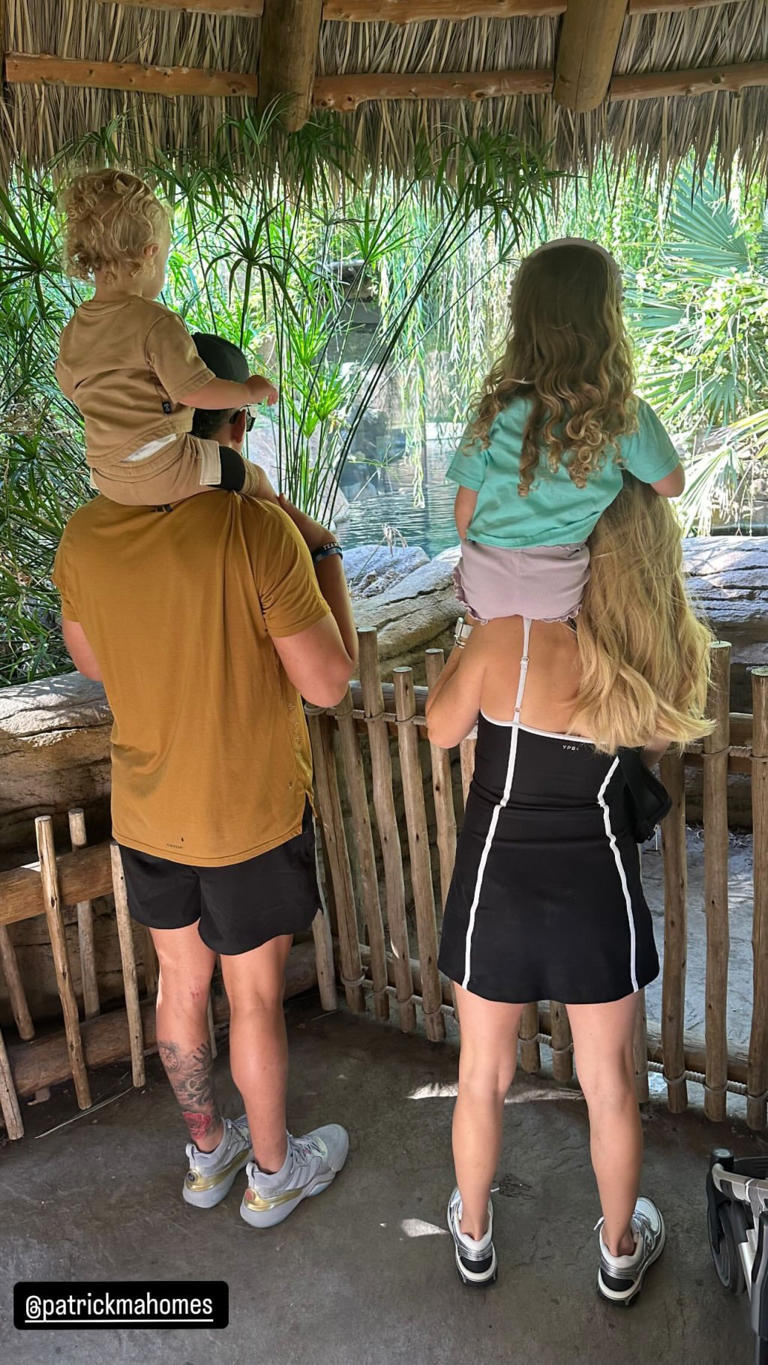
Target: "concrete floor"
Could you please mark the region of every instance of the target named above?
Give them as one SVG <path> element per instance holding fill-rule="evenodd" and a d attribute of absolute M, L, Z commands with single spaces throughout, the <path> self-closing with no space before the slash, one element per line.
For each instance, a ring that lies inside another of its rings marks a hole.
<path fill-rule="evenodd" d="M 694 1111 L 673 1119 L 657 1100 L 646 1115 L 646 1190 L 660 1202 L 668 1224 L 668 1246 L 632 1309 L 612 1307 L 596 1297 L 595 1224 L 599 1211 L 588 1160 L 585 1106 L 577 1091 L 521 1076 L 510 1093 L 495 1207 L 500 1279 L 488 1292 L 465 1290 L 456 1277 L 443 1214 L 452 1183 L 449 1130 L 456 1071 L 456 1051 L 344 1013 L 325 1016 L 313 994 L 291 1002 L 288 1013 L 292 1056 L 289 1119 L 295 1133 L 329 1120 L 344 1122 L 352 1135 L 348 1166 L 329 1190 L 269 1233 L 250 1229 L 238 1216 L 244 1177 L 217 1209 L 204 1213 L 181 1202 L 185 1136 L 157 1058 L 149 1059 L 148 1085 L 46 1136 L 35 1137 L 72 1115 L 69 1094 L 25 1112 L 28 1136 L 0 1153 L 0 1257 L 7 1289 L 0 1297 L 0 1359 L 23 1365 L 132 1361 L 240 1365 L 446 1365 L 557 1365 L 604 1360 L 612 1365 L 749 1365 L 753 1355 L 746 1303 L 721 1291 L 711 1264 L 705 1225 L 704 1178 L 709 1147 L 727 1143 L 741 1153 L 767 1149 L 736 1122 L 715 1127 Z M 17 1279 L 143 1279 L 224 1278 L 230 1285 L 230 1326 L 222 1331 L 16 1332 L 12 1324 L 11 1287 Z M 131 1083 L 125 1066 L 98 1072 L 99 1094 L 114 1094 Z M 216 1062 L 224 1111 L 239 1111 L 223 1055 Z"/>

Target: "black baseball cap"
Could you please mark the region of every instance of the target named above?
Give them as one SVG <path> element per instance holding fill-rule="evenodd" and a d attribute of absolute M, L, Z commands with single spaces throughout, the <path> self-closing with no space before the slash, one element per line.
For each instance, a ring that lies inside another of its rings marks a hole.
<path fill-rule="evenodd" d="M 195 332 L 192 339 L 202 360 L 217 378 L 242 383 L 248 379 L 250 372 L 248 363 L 242 350 L 229 341 L 214 334 Z"/>

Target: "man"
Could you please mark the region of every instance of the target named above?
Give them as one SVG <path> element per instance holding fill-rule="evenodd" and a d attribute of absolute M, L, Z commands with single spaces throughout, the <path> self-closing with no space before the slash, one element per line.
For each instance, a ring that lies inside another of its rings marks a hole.
<path fill-rule="evenodd" d="M 192 1139 L 182 1196 L 200 1208 L 218 1204 L 246 1164 L 248 1182 L 240 1214 L 257 1227 L 281 1222 L 303 1198 L 323 1191 L 345 1163 L 349 1141 L 343 1128 L 332 1123 L 297 1140 L 286 1132 L 287 1043 L 282 1003 L 285 965 L 294 933 L 308 929 L 318 906 L 310 801 L 311 755 L 300 694 L 318 706 L 340 702 L 356 664 L 356 636 L 338 545 L 332 533 L 282 500 L 269 503 L 212 488 L 165 508 L 120 506 L 100 496 L 76 512 L 65 529 L 52 574 L 61 594 L 63 637 L 76 667 L 89 678 L 102 679 L 112 710 L 112 815 L 114 836 L 121 848 L 131 914 L 150 929 L 160 965 L 157 1011 L 158 1049 Z M 233 1121 L 221 1117 L 213 1091 L 206 1002 L 217 953 L 230 1004 L 231 1073 L 244 1099 L 246 1114 Z M 240 380 L 249 369 L 243 353 L 220 338 L 197 334 L 199 354 L 219 379 Z M 240 452 L 250 416 L 242 410 L 196 414 L 196 431 Z"/>

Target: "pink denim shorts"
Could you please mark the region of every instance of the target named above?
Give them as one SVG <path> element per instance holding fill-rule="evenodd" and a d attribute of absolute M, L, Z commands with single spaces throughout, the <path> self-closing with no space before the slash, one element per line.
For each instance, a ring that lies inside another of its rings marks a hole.
<path fill-rule="evenodd" d="M 467 540 L 462 544 L 462 553 L 453 575 L 458 601 L 483 623 L 494 618 L 518 615 L 547 622 L 569 620 L 578 614 L 590 571 L 589 550 L 585 542 L 567 545 L 519 548 L 492 547 Z"/>

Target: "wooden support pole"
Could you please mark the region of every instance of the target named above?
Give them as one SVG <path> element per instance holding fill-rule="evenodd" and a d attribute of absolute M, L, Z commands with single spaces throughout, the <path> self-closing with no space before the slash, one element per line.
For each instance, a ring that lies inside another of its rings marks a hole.
<path fill-rule="evenodd" d="M 707 931 L 705 1005 L 705 1030 L 707 1062 L 704 1101 L 705 1114 L 712 1120 L 721 1121 L 726 1118 L 726 1087 L 728 1070 L 727 1015 L 727 992 L 729 944 L 728 873 L 728 809 L 727 776 L 729 737 L 730 644 L 718 641 L 710 646 L 711 671 L 707 710 L 708 718 L 715 722 L 715 729 L 704 739 L 703 777 L 704 895 Z"/>
<path fill-rule="evenodd" d="M 325 0 L 323 7 L 323 22 L 338 21 L 348 23 L 384 22 L 401 25 L 433 21 L 457 23 L 476 18 L 486 19 L 502 19 L 519 17 L 548 18 L 558 17 L 567 10 L 566 0 Z M 263 13 L 264 0 L 117 0 L 121 5 L 143 9 L 228 17 L 257 18 Z M 685 12 L 722 5 L 725 0 L 629 0 L 628 13 L 632 15 L 671 12 Z M 112 5 L 116 0 L 98 0 L 101 5 Z M 744 3 L 744 0 L 729 0 L 729 3 Z"/>
<path fill-rule="evenodd" d="M 532 1002 L 525 1005 L 522 1012 L 519 1028 L 520 1048 L 520 1062 L 523 1070 L 530 1074 L 540 1070 L 540 1045 L 538 1040 L 539 1026 L 539 1009 L 538 1002 Z"/>
<path fill-rule="evenodd" d="M 755 61 L 723 66 L 621 75 L 614 77 L 608 96 L 609 101 L 654 99 L 676 96 L 693 96 L 726 92 L 737 93 L 746 88 L 768 85 L 768 61 Z"/>
<path fill-rule="evenodd" d="M 92 903 L 90 898 L 77 903 L 78 939 L 81 976 L 85 1018 L 89 1018 L 99 1013 L 100 1005 L 97 974 L 96 969 Z M 84 812 L 82 808 L 72 808 L 68 814 L 70 837 L 73 853 L 87 845 L 87 838 Z"/>
<path fill-rule="evenodd" d="M 111 853 L 115 909 L 121 958 L 124 991 L 129 1029 L 133 1086 L 140 1088 L 145 1084 L 146 1079 L 141 1011 L 139 1001 L 137 974 L 130 915 L 120 850 L 116 843 L 111 843 Z"/>
<path fill-rule="evenodd" d="M 280 120 L 287 131 L 295 131 L 305 124 L 311 112 L 313 84 L 317 62 L 317 53 L 324 0 L 264 0 L 260 40 L 258 109 L 263 112 L 277 100 Z"/>
<path fill-rule="evenodd" d="M 402 851 L 395 805 L 389 735 L 384 713 L 384 698 L 380 678 L 376 629 L 358 630 L 362 699 L 370 749 L 374 808 L 383 860 L 387 927 L 395 966 L 395 982 L 399 1026 L 405 1032 L 414 1031 L 416 1021 L 403 874 Z"/>
<path fill-rule="evenodd" d="M 562 1003 L 551 1001 L 550 1008 L 551 1042 L 553 1073 L 555 1080 L 562 1082 L 569 1082 L 573 1076 L 573 1051 L 571 1031 L 566 1008 Z"/>
<path fill-rule="evenodd" d="M 747 1124 L 755 1131 L 766 1127 L 766 1102 L 768 1098 L 768 667 L 751 669 L 754 723 L 752 771 L 754 898 L 752 946 L 753 952 L 753 1008 L 748 1059 L 747 1084 Z"/>
<path fill-rule="evenodd" d="M 379 1020 L 389 1019 L 389 999 L 386 960 L 386 949 L 375 854 L 361 750 L 354 719 L 351 694 L 348 690 L 344 700 L 335 709 L 339 732 L 343 768 L 348 788 L 352 831 L 360 875 L 362 907 L 371 951 L 371 967 L 374 992 L 374 1013 Z"/>
<path fill-rule="evenodd" d="M 92 1103 L 88 1078 L 84 1059 L 77 1004 L 73 989 L 62 913 L 53 834 L 53 824 L 50 816 L 36 817 L 35 826 L 38 853 L 40 861 L 43 900 L 66 1036 L 71 1072 L 79 1108 L 88 1109 Z"/>
<path fill-rule="evenodd" d="M 258 78 L 247 73 L 221 72 L 177 66 L 165 67 L 127 62 L 90 61 L 44 54 L 8 53 L 6 57 L 6 81 L 10 84 L 60 85 L 85 88 L 116 89 L 144 94 L 157 94 L 169 96 L 185 95 L 226 98 L 233 97 L 255 97 L 258 91 Z"/>
<path fill-rule="evenodd" d="M 636 1097 L 639 1103 L 649 1102 L 648 1057 L 648 1046 L 646 1000 L 645 988 L 638 991 L 638 998 L 633 1041 L 633 1049 Z"/>
<path fill-rule="evenodd" d="M 378 73 L 342 76 L 317 76 L 314 83 L 313 104 L 320 108 L 352 112 L 366 101 L 434 100 L 455 100 L 475 102 L 490 98 L 526 94 L 549 94 L 552 88 L 552 71 L 538 70 L 426 73 Z"/>
<path fill-rule="evenodd" d="M 363 978 L 354 891 L 339 794 L 332 738 L 333 720 L 317 708 L 307 707 L 308 722 L 311 739 L 319 814 L 323 827 L 335 902 L 337 909 L 342 982 L 348 1007 L 358 1012 L 365 1012 L 365 998 L 362 986 Z"/>
<path fill-rule="evenodd" d="M 437 1042 L 445 1037 L 445 1021 L 442 1010 L 442 993 L 437 961 L 437 927 L 422 770 L 420 761 L 418 732 L 413 723 L 415 712 L 412 669 L 408 667 L 394 669 L 395 705 L 398 722 L 398 739 L 418 943 L 422 974 L 422 999 L 427 1037 Z"/>
<path fill-rule="evenodd" d="M 315 953 L 318 987 L 322 1006 L 325 1011 L 338 1011 L 338 1003 L 331 931 L 327 907 L 321 904 L 312 923 L 312 929 Z"/>
<path fill-rule="evenodd" d="M 17 1030 L 22 1039 L 29 1040 L 34 1037 L 35 1031 L 21 977 L 16 954 L 7 927 L 0 925 L 0 961 L 8 990 L 9 998 Z"/>
<path fill-rule="evenodd" d="M 668 1093 L 668 1107 L 672 1113 L 684 1112 L 688 1102 L 684 1055 L 684 1025 L 687 948 L 687 857 L 685 811 L 684 761 L 681 755 L 669 753 L 661 759 L 661 778 L 672 800 L 672 808 L 662 824 L 665 900 L 665 936 L 662 989 L 662 1041 L 664 1053 L 664 1072 Z"/>
<path fill-rule="evenodd" d="M 568 0 L 559 35 L 553 92 L 556 103 L 577 113 L 583 113 L 595 108 L 603 102 L 609 87 L 627 10 L 627 0 L 604 0 L 598 5 L 592 0 Z"/>
<path fill-rule="evenodd" d="M 24 1130 L 21 1114 L 8 1056 L 3 1038 L 0 1031 L 0 1111 L 5 1125 L 8 1139 L 17 1140 L 23 1136 Z"/>

